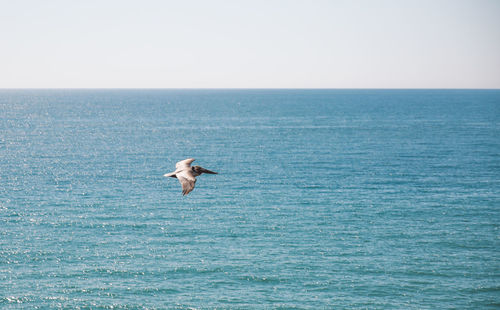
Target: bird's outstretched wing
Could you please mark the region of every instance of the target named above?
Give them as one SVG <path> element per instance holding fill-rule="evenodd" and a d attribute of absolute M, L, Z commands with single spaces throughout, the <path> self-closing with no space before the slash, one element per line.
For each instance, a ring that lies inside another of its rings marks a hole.
<path fill-rule="evenodd" d="M 187 159 L 180 161 L 176 163 L 176 170 L 182 169 L 185 168 L 189 168 L 192 162 L 196 160 L 194 158 L 190 158 L 188 159 Z"/>
<path fill-rule="evenodd" d="M 196 181 L 196 179 L 192 174 L 191 170 L 185 170 L 178 173 L 176 174 L 177 178 L 178 179 L 182 186 L 183 192 L 182 190 L 183 195 L 187 195 L 189 193 L 194 189 Z"/>

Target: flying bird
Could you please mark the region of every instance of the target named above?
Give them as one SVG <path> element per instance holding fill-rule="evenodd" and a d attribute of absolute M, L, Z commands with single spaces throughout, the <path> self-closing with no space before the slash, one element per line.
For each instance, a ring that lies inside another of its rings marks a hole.
<path fill-rule="evenodd" d="M 218 173 L 206 169 L 199 166 L 191 166 L 191 163 L 196 159 L 191 158 L 176 162 L 176 169 L 174 172 L 168 173 L 163 176 L 177 178 L 181 184 L 183 189 L 182 194 L 186 195 L 194 189 L 196 181 L 196 177 L 204 173 L 213 174 L 218 174 Z"/>

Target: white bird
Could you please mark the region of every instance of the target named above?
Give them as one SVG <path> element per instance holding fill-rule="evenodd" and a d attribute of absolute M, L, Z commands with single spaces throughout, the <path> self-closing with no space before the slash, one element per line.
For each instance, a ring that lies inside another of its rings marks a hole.
<path fill-rule="evenodd" d="M 196 177 L 203 173 L 214 174 L 218 174 L 218 173 L 203 168 L 199 166 L 195 166 L 191 167 L 191 163 L 196 159 L 191 158 L 176 162 L 176 169 L 174 172 L 168 173 L 163 176 L 177 178 L 181 184 L 183 191 L 182 190 L 183 195 L 187 195 L 189 193 L 194 189 L 196 181 Z"/>

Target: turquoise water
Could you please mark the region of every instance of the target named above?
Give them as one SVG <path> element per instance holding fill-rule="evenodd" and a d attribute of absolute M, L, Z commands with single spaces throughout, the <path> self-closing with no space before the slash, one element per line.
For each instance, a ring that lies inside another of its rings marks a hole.
<path fill-rule="evenodd" d="M 173 308 L 304 309 L 341 308 L 396 309 L 494 308 L 500 305 L 500 91 L 494 90 L 1 90 L 0 95 L 0 302 L 2 308 Z M 161 176 L 173 170 L 176 162 L 189 157 L 197 158 L 195 163 L 220 174 L 200 176 L 194 191 L 184 198 L 177 180 Z"/>

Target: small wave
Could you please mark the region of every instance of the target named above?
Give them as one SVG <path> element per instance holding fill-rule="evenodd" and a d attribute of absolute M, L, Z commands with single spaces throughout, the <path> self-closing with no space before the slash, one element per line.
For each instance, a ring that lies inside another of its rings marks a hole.
<path fill-rule="evenodd" d="M 178 290 L 171 288 L 143 288 L 139 290 L 135 290 L 134 294 L 135 293 L 139 295 L 146 294 L 158 294 L 156 293 L 163 294 L 176 294 L 182 292 Z"/>
<path fill-rule="evenodd" d="M 14 296 L 6 296 L 8 297 L 0 298 L 0 304 L 4 303 L 13 304 L 20 304 L 30 302 L 33 300 L 26 296 L 18 296 L 20 297 Z"/>
<path fill-rule="evenodd" d="M 216 267 L 218 268 L 203 268 L 183 267 L 177 267 L 170 271 L 171 273 L 190 274 L 202 274 L 215 273 L 219 273 L 224 272 L 222 268 Z"/>
<path fill-rule="evenodd" d="M 275 284 L 284 282 L 284 280 L 276 277 L 256 276 L 250 275 L 245 276 L 239 277 L 239 279 L 245 281 L 258 283 Z"/>
<path fill-rule="evenodd" d="M 465 291 L 468 293 L 489 293 L 500 292 L 500 287 L 498 286 L 493 286 L 489 287 L 482 287 L 472 288 L 464 290 Z"/>

